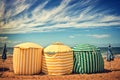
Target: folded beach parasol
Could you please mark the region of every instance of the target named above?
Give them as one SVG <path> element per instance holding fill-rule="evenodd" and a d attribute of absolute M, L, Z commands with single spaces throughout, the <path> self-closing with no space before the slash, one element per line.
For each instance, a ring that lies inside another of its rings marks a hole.
<path fill-rule="evenodd" d="M 2 55 L 2 59 L 3 61 L 8 58 L 7 57 L 6 55 L 8 54 L 6 54 L 7 52 L 6 44 L 4 44 Z"/>

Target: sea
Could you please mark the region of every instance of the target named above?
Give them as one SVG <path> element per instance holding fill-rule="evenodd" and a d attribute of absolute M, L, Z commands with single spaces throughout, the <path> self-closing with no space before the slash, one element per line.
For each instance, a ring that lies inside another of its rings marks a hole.
<path fill-rule="evenodd" d="M 120 47 L 112 47 L 112 50 L 113 54 L 120 54 Z M 105 54 L 103 55 L 107 54 L 107 47 L 99 47 L 102 54 Z M 8 55 L 12 55 L 13 53 L 13 47 L 7 47 L 7 53 Z M 2 53 L 3 48 L 1 46 L 0 48 L 0 56 Z"/>

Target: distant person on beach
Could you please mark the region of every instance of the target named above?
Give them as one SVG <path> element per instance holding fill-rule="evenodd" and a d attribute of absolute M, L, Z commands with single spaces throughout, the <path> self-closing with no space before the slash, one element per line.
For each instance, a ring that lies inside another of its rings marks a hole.
<path fill-rule="evenodd" d="M 110 44 L 109 43 L 107 54 L 107 61 L 111 61 L 115 59 L 114 58 L 112 51 L 112 48 Z"/>

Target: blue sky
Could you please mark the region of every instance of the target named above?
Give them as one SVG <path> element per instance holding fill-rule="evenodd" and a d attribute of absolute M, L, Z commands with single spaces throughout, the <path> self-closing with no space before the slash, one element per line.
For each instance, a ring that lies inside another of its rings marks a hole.
<path fill-rule="evenodd" d="M 58 41 L 70 46 L 73 46 L 77 44 L 82 44 L 86 43 L 93 44 L 97 46 L 106 46 L 110 43 L 114 46 L 118 46 L 120 47 L 120 11 L 119 12 L 120 6 L 120 0 L 0 0 L 0 46 L 3 46 L 4 43 L 7 43 L 8 46 L 13 46 L 20 43 L 27 42 L 33 42 L 41 45 L 44 47 L 54 42 Z"/>

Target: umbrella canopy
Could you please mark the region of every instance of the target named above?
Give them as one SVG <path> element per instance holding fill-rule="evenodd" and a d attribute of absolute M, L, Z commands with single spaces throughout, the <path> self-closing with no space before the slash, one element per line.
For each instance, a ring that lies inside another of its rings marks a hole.
<path fill-rule="evenodd" d="M 74 47 L 73 48 L 74 62 L 73 72 L 76 73 L 89 73 L 102 72 L 104 69 L 104 62 L 99 48 L 93 45 L 87 44 L 79 44 Z"/>
<path fill-rule="evenodd" d="M 37 44 L 29 42 L 25 42 L 27 43 L 22 43 L 15 46 L 13 47 L 25 48 L 23 49 L 28 48 L 43 48 L 43 47 Z"/>
<path fill-rule="evenodd" d="M 50 53 L 57 53 L 60 52 L 58 53 L 65 52 L 71 52 L 73 50 L 71 48 L 67 46 L 62 43 L 58 42 L 57 42 L 53 43 L 53 44 L 49 46 L 44 49 L 44 52 L 49 54 Z"/>
<path fill-rule="evenodd" d="M 58 42 L 56 42 L 52 44 L 44 49 L 44 51 L 42 63 L 42 72 L 49 75 L 57 75 L 70 74 L 72 72 L 73 66 L 73 52 L 71 48 L 67 46 L 62 43 Z"/>
<path fill-rule="evenodd" d="M 22 74 L 26 75 L 35 74 L 39 74 L 41 72 L 41 68 L 42 58 L 43 48 L 39 45 L 34 43 L 28 42 L 24 43 L 22 43 L 15 46 L 14 45 L 13 58 L 13 69 L 15 74 L 21 74 L 24 75 Z"/>
<path fill-rule="evenodd" d="M 5 42 L 3 49 L 2 55 L 2 59 L 4 60 L 8 57 L 6 55 L 7 51 L 6 44 Z"/>
<path fill-rule="evenodd" d="M 87 44 L 79 44 L 74 47 L 73 48 L 74 51 L 92 51 L 95 50 L 93 51 L 100 50 L 99 48 L 93 45 Z"/>

